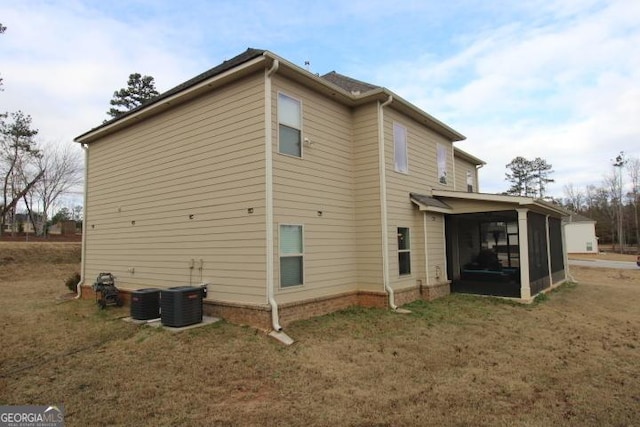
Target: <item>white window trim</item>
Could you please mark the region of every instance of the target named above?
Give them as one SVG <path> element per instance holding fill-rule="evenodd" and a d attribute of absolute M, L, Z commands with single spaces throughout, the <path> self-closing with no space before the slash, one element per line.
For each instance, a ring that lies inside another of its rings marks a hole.
<path fill-rule="evenodd" d="M 303 125 L 304 127 L 303 118 L 303 102 L 302 100 L 287 93 L 282 91 L 278 91 L 276 96 L 277 122 L 277 129 L 276 138 L 278 143 L 277 152 L 280 155 L 285 156 L 291 158 L 299 159 L 303 159 L 304 155 L 304 134 Z M 291 154 L 280 152 L 280 139 L 279 135 L 280 131 L 280 114 L 279 101 L 280 95 L 285 96 L 298 102 L 300 106 L 300 156 L 296 156 Z"/>
<path fill-rule="evenodd" d="M 398 257 L 397 256 L 398 262 L 398 277 L 401 278 L 411 277 L 413 273 L 412 264 L 411 262 L 412 256 L 411 257 L 412 245 L 411 228 L 404 226 L 397 226 L 396 236 L 399 232 L 399 229 L 403 228 L 407 230 L 407 234 L 409 238 L 409 249 L 400 249 L 398 245 L 397 249 Z M 401 274 L 400 271 L 399 257 L 400 253 L 409 253 L 410 271 L 406 274 Z M 397 236 L 396 239 L 397 242 Z"/>
<path fill-rule="evenodd" d="M 394 167 L 394 171 L 399 173 L 409 175 L 409 164 L 408 149 L 409 139 L 408 128 L 402 124 L 398 122 L 394 121 L 392 130 L 393 140 L 393 149 L 394 157 L 393 155 Z M 406 162 L 406 170 L 399 170 L 396 165 L 397 165 L 396 156 L 396 147 L 395 128 L 396 126 L 400 127 L 404 129 L 405 140 L 404 149 L 404 155 Z"/>
<path fill-rule="evenodd" d="M 306 282 L 305 254 L 305 228 L 304 224 L 288 223 L 278 223 L 278 283 L 279 289 L 284 291 L 292 289 L 298 289 L 304 286 Z M 282 285 L 282 279 L 280 276 L 281 265 L 280 261 L 282 257 L 299 257 L 300 255 L 302 258 L 302 283 L 298 285 L 285 286 L 284 288 Z M 294 226 L 301 227 L 302 249 L 302 253 L 290 254 L 283 254 L 281 251 L 281 226 Z"/>

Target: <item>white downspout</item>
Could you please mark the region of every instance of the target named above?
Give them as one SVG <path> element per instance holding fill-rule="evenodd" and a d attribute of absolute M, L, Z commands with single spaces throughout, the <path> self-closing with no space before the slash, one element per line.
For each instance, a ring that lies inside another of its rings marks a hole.
<path fill-rule="evenodd" d="M 81 299 L 81 287 L 84 283 L 85 279 L 86 248 L 87 222 L 87 202 L 89 155 L 89 148 L 88 144 L 82 144 L 85 156 L 84 184 L 83 199 L 83 206 L 84 214 L 83 212 L 82 233 L 81 260 L 81 276 L 79 281 L 76 286 L 76 294 L 75 299 Z"/>
<path fill-rule="evenodd" d="M 385 143 L 384 132 L 384 119 L 383 108 L 388 105 L 393 101 L 393 97 L 389 94 L 389 98 L 383 103 L 379 104 L 378 113 L 378 140 L 380 179 L 381 217 L 382 245 L 383 279 L 384 290 L 388 293 L 389 299 L 389 305 L 394 311 L 398 308 L 395 303 L 395 299 L 393 290 L 390 285 L 389 261 L 388 252 L 389 247 L 387 223 L 388 219 L 387 208 L 386 181 Z"/>
<path fill-rule="evenodd" d="M 266 268 L 267 296 L 268 302 L 271 307 L 272 326 L 275 331 L 283 330 L 279 323 L 278 305 L 275 299 L 274 290 L 274 239 L 273 224 L 274 220 L 273 195 L 273 157 L 272 150 L 273 146 L 272 129 L 272 95 L 271 76 L 276 73 L 279 67 L 279 61 L 275 59 L 270 69 L 266 71 L 265 76 L 265 182 L 266 192 L 265 196 L 266 236 Z"/>
<path fill-rule="evenodd" d="M 425 258 L 424 256 L 425 267 L 426 283 L 427 287 L 430 287 L 429 261 L 428 252 L 428 243 L 427 220 L 427 213 L 426 210 L 423 214 L 423 226 L 424 242 Z"/>
<path fill-rule="evenodd" d="M 476 192 L 479 193 L 480 191 L 480 187 L 479 182 L 480 184 L 479 175 L 479 169 L 480 169 L 484 166 L 482 165 L 476 165 L 475 174 L 475 180 Z"/>

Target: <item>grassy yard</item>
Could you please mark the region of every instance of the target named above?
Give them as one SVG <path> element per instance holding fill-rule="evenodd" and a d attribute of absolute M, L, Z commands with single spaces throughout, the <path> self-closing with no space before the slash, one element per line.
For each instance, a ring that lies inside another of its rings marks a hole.
<path fill-rule="evenodd" d="M 223 322 L 178 333 L 122 322 L 129 310 L 111 307 L 101 312 L 92 301 L 63 300 L 65 279 L 78 270 L 79 244 L 52 244 L 0 243 L 0 404 L 64 404 L 67 426 L 109 425 L 298 426 L 500 425 L 569 426 L 638 425 L 640 410 L 640 272 L 571 268 L 580 285 L 565 285 L 536 305 L 523 306 L 491 298 L 454 295 L 429 303 L 419 302 L 407 306 L 413 314 L 396 314 L 386 310 L 357 308 L 291 325 L 285 331 L 298 342 L 287 347 L 257 331 Z"/>

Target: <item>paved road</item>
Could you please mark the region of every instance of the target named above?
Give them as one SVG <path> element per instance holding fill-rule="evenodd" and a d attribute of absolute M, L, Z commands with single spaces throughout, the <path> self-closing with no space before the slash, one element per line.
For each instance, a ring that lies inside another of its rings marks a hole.
<path fill-rule="evenodd" d="M 569 260 L 569 265 L 573 265 L 591 267 L 597 267 L 619 269 L 639 269 L 640 267 L 637 266 L 636 262 L 614 261 L 600 260 Z"/>

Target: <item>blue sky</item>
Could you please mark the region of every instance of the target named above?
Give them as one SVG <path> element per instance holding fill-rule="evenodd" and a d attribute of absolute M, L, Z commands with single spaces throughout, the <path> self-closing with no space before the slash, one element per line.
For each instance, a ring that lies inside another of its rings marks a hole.
<path fill-rule="evenodd" d="M 481 191 L 498 193 L 509 188 L 504 179 L 505 165 L 516 156 L 541 157 L 553 165 L 556 182 L 548 189 L 553 196 L 563 196 L 563 185 L 571 183 L 579 187 L 601 183 L 603 175 L 611 173 L 611 160 L 622 150 L 632 157 L 640 157 L 640 0 L 529 0 L 525 2 L 500 0 L 398 1 L 361 0 L 321 1 L 201 1 L 129 0 L 125 1 L 53 0 L 4 0 L 0 5 L 0 22 L 9 28 L 0 38 L 0 74 L 4 79 L 4 90 L 0 95 L 0 111 L 22 110 L 31 115 L 43 142 L 66 143 L 104 120 L 113 91 L 125 86 L 129 73 L 137 72 L 154 76 L 159 91 L 166 90 L 244 51 L 248 47 L 267 49 L 302 67 L 309 60 L 311 71 L 323 74 L 333 70 L 389 89 L 468 136 L 457 146 L 489 163 L 480 172 Z"/>

